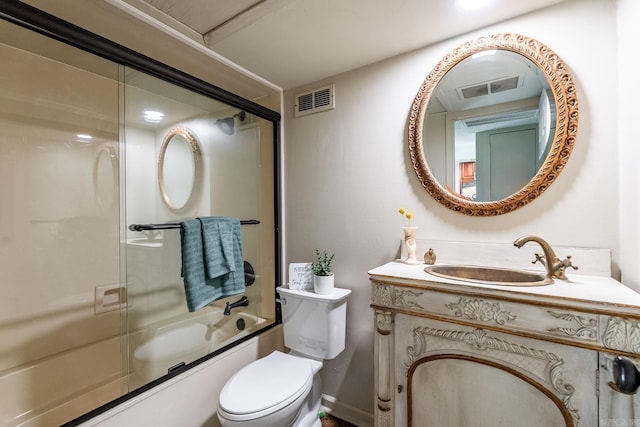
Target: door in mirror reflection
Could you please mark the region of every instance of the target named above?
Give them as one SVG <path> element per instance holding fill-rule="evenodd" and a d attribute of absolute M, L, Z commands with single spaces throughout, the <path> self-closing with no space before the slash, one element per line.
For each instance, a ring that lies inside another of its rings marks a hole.
<path fill-rule="evenodd" d="M 497 129 L 476 133 L 476 183 L 477 193 L 474 201 L 493 201 L 503 199 L 516 192 L 526 185 L 537 172 L 536 161 L 537 133 L 537 126 L 532 125 Z"/>

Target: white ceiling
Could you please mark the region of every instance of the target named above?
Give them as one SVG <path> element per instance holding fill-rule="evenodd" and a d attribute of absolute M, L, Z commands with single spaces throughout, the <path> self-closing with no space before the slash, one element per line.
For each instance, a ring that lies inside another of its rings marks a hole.
<path fill-rule="evenodd" d="M 461 12 L 455 9 L 455 0 L 124 0 L 129 4 L 164 21 L 203 42 L 214 51 L 263 78 L 284 89 L 293 88 L 372 63 L 495 23 L 561 2 L 566 0 L 495 0 L 481 11 Z"/>

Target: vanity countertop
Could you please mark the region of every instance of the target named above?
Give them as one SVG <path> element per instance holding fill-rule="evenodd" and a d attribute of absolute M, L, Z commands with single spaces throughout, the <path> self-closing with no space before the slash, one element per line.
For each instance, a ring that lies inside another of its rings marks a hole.
<path fill-rule="evenodd" d="M 546 286 L 529 286 L 525 287 L 488 285 L 444 278 L 434 276 L 424 271 L 426 264 L 408 265 L 402 262 L 390 262 L 368 271 L 371 280 L 384 283 L 390 283 L 411 288 L 423 288 L 464 295 L 481 295 L 522 302 L 546 303 L 591 311 L 610 311 L 622 314 L 640 316 L 640 294 L 611 277 L 573 274 L 567 271 L 568 280 L 554 279 L 554 283 Z"/>

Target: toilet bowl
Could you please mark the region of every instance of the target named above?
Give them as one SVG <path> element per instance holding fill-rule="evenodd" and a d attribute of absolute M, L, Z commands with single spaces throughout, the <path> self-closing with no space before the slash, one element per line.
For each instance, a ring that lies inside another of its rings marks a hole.
<path fill-rule="evenodd" d="M 306 400 L 312 393 L 314 378 L 322 366 L 321 362 L 274 351 L 273 353 L 248 365 L 233 375 L 223 388 L 218 403 L 218 417 L 224 426 L 291 426 L 298 419 Z"/>
<path fill-rule="evenodd" d="M 335 358 L 344 348 L 346 317 L 346 300 L 351 291 L 337 288 L 330 295 L 321 295 L 305 291 L 277 288 L 281 298 L 286 347 L 290 347 L 290 353 L 275 351 L 269 355 L 253 362 L 236 372 L 223 387 L 218 401 L 217 416 L 223 427 L 251 426 L 256 427 L 320 427 L 319 414 L 322 390 L 319 372 L 323 365 L 322 360 Z"/>

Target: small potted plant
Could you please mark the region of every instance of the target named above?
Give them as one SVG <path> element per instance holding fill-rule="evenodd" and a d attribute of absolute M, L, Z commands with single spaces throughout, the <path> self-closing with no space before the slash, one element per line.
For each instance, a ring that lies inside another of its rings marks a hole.
<path fill-rule="evenodd" d="M 334 287 L 334 275 L 332 271 L 332 262 L 335 254 L 330 254 L 325 250 L 321 252 L 320 250 L 316 249 L 315 252 L 316 260 L 312 264 L 314 288 L 315 293 L 322 294 L 332 294 Z"/>

